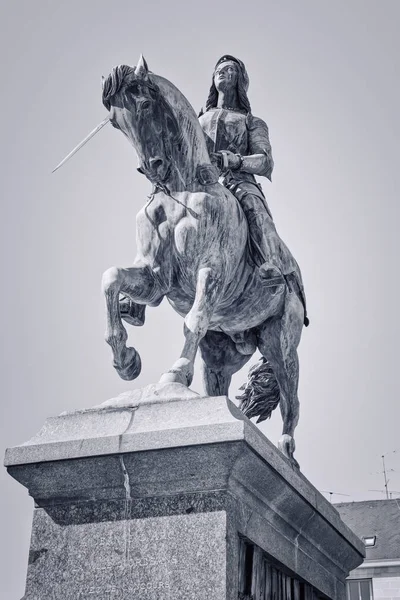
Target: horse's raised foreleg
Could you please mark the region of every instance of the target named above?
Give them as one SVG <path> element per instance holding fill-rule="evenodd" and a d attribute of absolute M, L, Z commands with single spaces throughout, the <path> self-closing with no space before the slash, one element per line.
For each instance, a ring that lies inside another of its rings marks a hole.
<path fill-rule="evenodd" d="M 298 389 L 299 367 L 297 352 L 297 347 L 300 341 L 304 318 L 304 311 L 300 301 L 294 292 L 287 292 L 284 312 L 281 318 L 271 319 L 264 323 L 259 330 L 259 348 L 262 354 L 271 365 L 280 388 L 280 406 L 283 422 L 282 436 L 277 444 L 281 452 L 298 468 L 298 464 L 293 455 L 295 450 L 294 432 L 299 418 L 299 402 L 297 393 Z"/>
<path fill-rule="evenodd" d="M 211 267 L 202 267 L 198 272 L 195 299 L 192 307 L 186 316 L 184 329 L 185 341 L 184 347 L 180 357 L 169 371 L 162 375 L 160 382 L 178 382 L 183 384 L 189 386 L 193 379 L 194 363 L 195 358 L 200 341 L 206 334 L 215 306 L 218 301 L 222 286 L 221 278 Z"/>
<path fill-rule="evenodd" d="M 133 347 L 126 347 L 127 333 L 121 319 L 119 303 L 120 292 L 125 294 L 135 302 L 147 304 L 155 301 L 162 293 L 150 268 L 140 266 L 125 269 L 114 267 L 107 270 L 103 276 L 102 287 L 106 298 L 107 316 L 106 341 L 112 347 L 114 361 L 113 365 L 123 380 L 133 380 L 141 373 L 141 362 L 139 354 Z"/>

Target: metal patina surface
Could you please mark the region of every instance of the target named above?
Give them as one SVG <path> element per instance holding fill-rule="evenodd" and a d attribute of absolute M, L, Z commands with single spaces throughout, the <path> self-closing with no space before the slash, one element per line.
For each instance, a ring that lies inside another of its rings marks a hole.
<path fill-rule="evenodd" d="M 206 113 L 198 120 L 190 104 L 179 90 L 167 80 L 149 71 L 142 56 L 136 68 L 124 65 L 116 67 L 103 83 L 103 102 L 108 111 L 111 124 L 122 131 L 135 148 L 139 159 L 139 169 L 153 185 L 151 196 L 137 215 L 137 256 L 133 264 L 126 268 L 112 267 L 103 276 L 103 288 L 107 305 L 107 341 L 112 347 L 114 366 L 123 379 L 132 380 L 140 374 L 141 362 L 137 350 L 126 346 L 127 334 L 122 318 L 132 325 L 144 323 L 144 305 L 157 306 L 165 296 L 185 321 L 185 340 L 181 355 L 161 378 L 161 382 L 177 382 L 189 386 L 192 380 L 196 352 L 200 349 L 206 394 L 226 395 L 233 374 L 241 368 L 259 348 L 263 357 L 257 370 L 253 371 L 244 394 L 243 407 L 266 418 L 279 403 L 283 418 L 283 430 L 279 448 L 294 463 L 294 432 L 298 419 L 298 363 L 297 350 L 305 318 L 305 305 L 300 272 L 297 263 L 278 236 L 264 197 L 254 178 L 255 173 L 271 177 L 273 165 L 267 127 L 263 121 L 252 116 L 246 93 L 248 78 L 243 63 L 232 57 L 224 57 L 218 61 Z"/>

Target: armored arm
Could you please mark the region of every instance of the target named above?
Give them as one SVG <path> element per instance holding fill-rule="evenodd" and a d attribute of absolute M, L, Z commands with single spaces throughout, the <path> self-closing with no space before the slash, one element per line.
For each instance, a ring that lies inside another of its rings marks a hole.
<path fill-rule="evenodd" d="M 237 168 L 244 172 L 251 173 L 257 175 L 264 175 L 270 178 L 270 175 L 267 175 L 271 169 L 270 168 L 271 161 L 266 152 L 261 153 L 249 155 L 250 156 L 241 156 L 235 155 L 238 161 Z"/>
<path fill-rule="evenodd" d="M 218 167 L 223 171 L 230 169 L 234 171 L 241 171 L 261 176 L 266 176 L 270 181 L 274 164 L 268 130 L 266 123 L 258 118 L 248 115 L 247 121 L 249 141 L 248 148 L 249 154 L 245 155 L 235 154 L 229 151 L 222 151 L 210 157 L 220 158 Z"/>
<path fill-rule="evenodd" d="M 272 150 L 269 138 L 269 132 L 266 123 L 261 119 L 249 115 L 247 119 L 248 121 L 249 147 L 249 156 L 243 158 L 242 170 L 248 172 L 266 177 L 271 180 L 272 171 L 274 166 L 274 162 L 272 156 Z"/>

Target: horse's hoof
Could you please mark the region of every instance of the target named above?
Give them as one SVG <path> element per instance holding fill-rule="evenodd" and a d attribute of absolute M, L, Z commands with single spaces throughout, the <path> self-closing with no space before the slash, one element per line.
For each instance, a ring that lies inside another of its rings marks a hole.
<path fill-rule="evenodd" d="M 172 368 L 162 375 L 160 379 L 160 383 L 179 383 L 184 385 L 188 387 L 191 383 L 193 378 L 193 367 L 188 359 L 180 358 L 173 366 Z"/>
<path fill-rule="evenodd" d="M 187 387 L 190 385 L 192 378 L 187 376 L 186 374 L 182 372 L 177 370 L 171 369 L 162 375 L 160 379 L 160 383 L 178 383 L 182 384 Z"/>
<path fill-rule="evenodd" d="M 172 370 L 171 370 L 164 373 L 163 373 L 159 381 L 161 383 L 180 383 L 186 386 L 188 385 L 186 382 L 185 378 L 181 377 L 181 374 L 178 373 Z"/>
<path fill-rule="evenodd" d="M 136 350 L 131 347 L 127 347 L 129 348 L 124 349 L 121 360 L 118 363 L 114 362 L 114 367 L 118 373 L 121 378 L 127 381 L 130 381 L 138 377 L 141 371 L 141 361 L 140 356 Z"/>
<path fill-rule="evenodd" d="M 293 437 L 287 434 L 283 434 L 278 443 L 278 448 L 282 453 L 291 463 L 293 467 L 300 470 L 300 465 L 294 457 L 295 445 L 295 441 Z"/>

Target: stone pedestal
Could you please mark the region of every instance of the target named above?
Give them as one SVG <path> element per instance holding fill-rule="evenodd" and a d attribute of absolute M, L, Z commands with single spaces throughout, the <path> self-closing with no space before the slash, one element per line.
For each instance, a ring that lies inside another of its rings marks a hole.
<path fill-rule="evenodd" d="M 236 600 L 240 598 L 301 600 L 311 597 L 345 598 L 345 577 L 363 560 L 363 545 L 341 520 L 338 513 L 226 397 L 201 397 L 178 384 L 159 384 L 123 395 L 100 406 L 48 419 L 39 434 L 25 444 L 6 450 L 6 465 L 10 474 L 29 489 L 35 505 L 25 600 Z"/>

